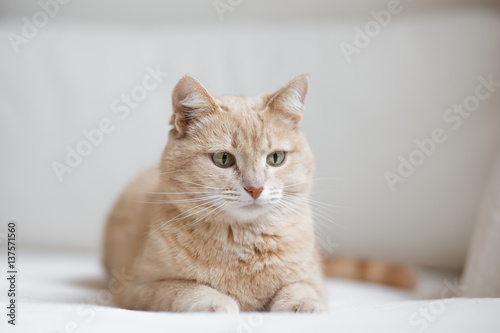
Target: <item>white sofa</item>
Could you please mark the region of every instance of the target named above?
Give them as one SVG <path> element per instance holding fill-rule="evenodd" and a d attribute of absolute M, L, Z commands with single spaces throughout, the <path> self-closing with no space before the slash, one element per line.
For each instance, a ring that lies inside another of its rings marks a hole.
<path fill-rule="evenodd" d="M 452 330 L 498 331 L 500 320 L 492 314 L 500 309 L 499 299 L 452 299 L 438 304 L 414 299 L 436 297 L 457 277 L 464 264 L 476 213 L 495 155 L 500 149 L 500 88 L 483 81 L 500 81 L 500 12 L 496 3 L 406 2 L 380 31 L 348 61 L 342 50 L 346 43 L 356 46 L 355 40 L 390 4 L 379 0 L 372 5 L 293 1 L 270 4 L 244 2 L 225 13 L 222 22 L 210 1 L 190 11 L 191 5 L 147 2 L 142 7 L 133 1 L 103 3 L 98 11 L 94 1 L 61 3 L 59 10 L 29 38 L 23 36 L 26 20 L 34 24 L 33 16 L 43 10 L 36 2 L 1 3 L 0 32 L 0 60 L 0 220 L 17 220 L 21 270 L 19 284 L 19 328 L 43 327 L 43 331 L 62 331 L 68 321 L 85 322 L 78 309 L 100 289 L 72 282 L 101 278 L 98 254 L 105 215 L 121 189 L 137 172 L 158 161 L 169 129 L 171 88 L 187 72 L 200 80 L 214 94 L 256 94 L 273 91 L 298 74 L 310 72 L 311 86 L 303 126 L 317 157 L 315 200 L 336 206 L 333 212 L 321 211 L 327 218 L 318 220 L 318 233 L 326 250 L 335 253 L 379 258 L 454 272 L 447 273 L 424 270 L 421 287 L 413 294 L 355 282 L 330 280 L 331 307 L 328 315 L 316 317 L 306 316 L 266 315 L 262 325 L 250 328 L 264 332 L 284 328 L 351 331 L 364 328 L 405 332 L 419 331 L 418 317 L 409 319 L 418 309 L 446 304 L 435 320 L 427 320 L 426 332 Z M 106 331 L 112 324 L 124 329 L 144 325 L 152 330 L 178 325 L 231 331 L 238 328 L 234 318 L 217 316 L 132 313 L 95 303 L 99 314 L 83 331 Z M 135 107 L 120 111 L 122 94 L 139 94 L 144 78 L 156 70 L 169 74 L 157 75 L 157 83 Z M 79 148 L 92 151 L 67 165 L 68 152 Z M 104 132 L 101 140 L 91 143 L 85 133 L 97 128 Z M 72 170 L 58 177 L 53 167 L 56 161 Z M 453 111 L 454 105 L 464 105 L 462 114 Z M 28 40 L 20 43 L 14 34 Z"/>

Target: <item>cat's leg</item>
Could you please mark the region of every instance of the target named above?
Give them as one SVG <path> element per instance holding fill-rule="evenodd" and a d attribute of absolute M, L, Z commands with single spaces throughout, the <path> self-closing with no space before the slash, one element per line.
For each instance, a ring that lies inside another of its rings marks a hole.
<path fill-rule="evenodd" d="M 321 296 L 317 289 L 305 282 L 298 282 L 282 287 L 272 300 L 269 306 L 269 310 L 273 312 L 322 312 L 326 310 L 324 298 Z"/>
<path fill-rule="evenodd" d="M 191 312 L 218 312 L 239 313 L 239 308 L 238 303 L 233 298 L 214 289 L 208 286 L 191 281 L 181 280 L 166 280 L 154 282 L 128 285 L 119 299 L 120 305 L 126 308 L 135 309 L 158 311 Z"/>

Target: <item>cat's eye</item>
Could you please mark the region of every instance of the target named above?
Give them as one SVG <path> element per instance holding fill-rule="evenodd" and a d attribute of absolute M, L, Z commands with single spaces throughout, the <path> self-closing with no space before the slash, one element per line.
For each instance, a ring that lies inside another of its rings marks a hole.
<path fill-rule="evenodd" d="M 215 165 L 221 168 L 227 168 L 233 166 L 235 163 L 235 157 L 232 155 L 226 152 L 219 152 L 211 154 L 211 158 Z"/>
<path fill-rule="evenodd" d="M 282 164 L 285 158 L 285 152 L 283 151 L 277 151 L 272 153 L 267 156 L 267 164 L 271 165 L 272 166 L 278 166 Z"/>

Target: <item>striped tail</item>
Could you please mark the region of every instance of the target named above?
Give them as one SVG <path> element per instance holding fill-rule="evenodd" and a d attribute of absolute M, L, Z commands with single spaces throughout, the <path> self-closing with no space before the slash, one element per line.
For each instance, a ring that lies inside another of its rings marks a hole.
<path fill-rule="evenodd" d="M 389 263 L 384 261 L 368 259 L 369 260 L 354 258 L 329 256 L 323 259 L 323 267 L 325 276 L 330 277 L 334 277 L 354 279 L 382 284 L 410 290 L 415 288 L 417 280 L 417 275 L 415 270 L 407 266 Z"/>

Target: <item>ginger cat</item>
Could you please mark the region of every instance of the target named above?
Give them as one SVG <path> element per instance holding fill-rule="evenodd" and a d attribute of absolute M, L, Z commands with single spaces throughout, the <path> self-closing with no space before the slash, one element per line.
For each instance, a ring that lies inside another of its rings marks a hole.
<path fill-rule="evenodd" d="M 207 311 L 212 312 L 265 311 L 320 312 L 327 308 L 322 272 L 322 263 L 317 254 L 311 209 L 307 202 L 314 166 L 314 157 L 299 127 L 308 89 L 308 77 L 297 77 L 276 93 L 256 97 L 226 96 L 214 98 L 195 78 L 186 76 L 177 83 L 172 95 L 173 113 L 168 143 L 158 166 L 140 175 L 123 193 L 110 215 L 105 234 L 104 263 L 108 273 L 124 271 L 134 278 L 116 298 L 118 305 L 126 308 L 161 311 Z M 402 286 L 412 287 L 412 274 L 404 268 L 382 264 L 330 259 L 326 266 L 327 272 Z"/>

